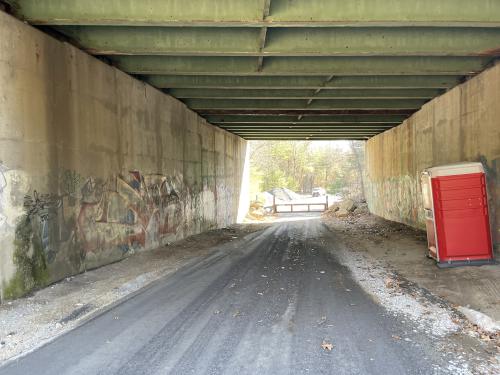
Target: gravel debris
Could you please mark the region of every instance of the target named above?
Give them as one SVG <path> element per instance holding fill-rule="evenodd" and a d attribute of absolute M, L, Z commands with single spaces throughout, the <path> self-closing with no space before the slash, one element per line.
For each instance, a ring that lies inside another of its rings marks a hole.
<path fill-rule="evenodd" d="M 412 295 L 406 294 L 404 290 L 398 286 L 397 276 L 387 270 L 377 261 L 367 255 L 361 254 L 355 259 L 350 251 L 344 248 L 344 250 L 339 252 L 335 252 L 341 263 L 349 268 L 355 278 L 364 289 L 373 296 L 388 310 L 394 314 L 402 316 L 412 321 L 422 330 L 429 334 L 440 337 L 450 334 L 459 330 L 459 326 L 454 321 L 454 316 L 453 312 L 444 307 L 432 302 L 428 301 L 424 304 Z"/>

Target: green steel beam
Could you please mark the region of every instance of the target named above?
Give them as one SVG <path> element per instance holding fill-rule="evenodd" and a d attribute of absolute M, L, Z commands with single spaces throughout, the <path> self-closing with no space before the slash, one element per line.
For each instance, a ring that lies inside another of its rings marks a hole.
<path fill-rule="evenodd" d="M 326 83 L 327 76 L 306 76 L 302 77 L 294 76 L 255 76 L 251 77 L 245 76 L 181 76 L 151 75 L 139 77 L 157 88 L 191 88 L 200 89 L 204 88 L 217 89 L 315 89 L 320 88 L 324 90 L 341 88 L 346 89 L 356 88 L 360 89 L 367 88 L 391 89 L 404 88 L 451 88 L 459 83 L 461 77 L 448 75 L 442 76 L 372 76 L 339 76 Z"/>
<path fill-rule="evenodd" d="M 463 56 L 500 55 L 500 28 L 333 28 L 277 28 L 269 29 L 264 36 L 255 28 L 246 28 L 230 29 L 226 28 L 144 27 L 80 26 L 61 26 L 56 29 L 75 41 L 86 50 L 93 54 L 109 55 L 234 56 Z"/>
<path fill-rule="evenodd" d="M 365 139 L 373 137 L 381 133 L 367 134 L 317 134 L 319 133 L 305 134 L 241 134 L 233 133 L 245 139 L 250 138 L 254 138 L 258 137 L 259 138 L 268 137 L 272 139 L 279 137 L 287 137 L 296 138 L 301 137 L 306 139 L 313 138 L 317 138 L 328 139 L 333 138 L 335 139 L 339 137 L 357 137 L 361 138 L 364 137 Z"/>
<path fill-rule="evenodd" d="M 263 0 L 143 0 L 139 1 L 135 0 L 6 0 L 13 4 L 17 15 L 35 24 L 121 25 L 204 26 L 254 26 L 258 27 L 289 26 L 405 26 L 409 25 L 428 26 L 500 26 L 500 3 L 496 0 L 359 0 L 355 1 L 337 0 L 272 0 L 268 18 L 262 19 Z"/>
<path fill-rule="evenodd" d="M 215 98 L 246 99 L 258 98 L 261 99 L 312 99 L 356 99 L 360 98 L 371 99 L 429 99 L 440 95 L 445 91 L 437 89 L 341 89 L 335 90 L 331 89 L 318 92 L 314 90 L 270 89 L 264 90 L 240 89 L 172 89 L 167 91 L 167 93 L 177 98 Z"/>
<path fill-rule="evenodd" d="M 249 124 L 287 124 L 291 123 L 304 124 L 332 124 L 355 123 L 363 124 L 367 123 L 372 124 L 400 124 L 408 117 L 404 115 L 341 115 L 319 116 L 302 116 L 300 121 L 297 116 L 277 116 L 233 115 L 209 115 L 204 117 L 210 122 L 214 124 L 236 124 L 240 125 Z"/>
<path fill-rule="evenodd" d="M 266 130 L 245 130 L 237 131 L 231 130 L 230 133 L 243 134 L 376 134 L 381 132 L 377 130 L 363 130 L 359 131 L 353 130 L 333 130 L 325 129 L 321 130 L 311 129 L 304 130 L 278 129 L 270 129 Z"/>
<path fill-rule="evenodd" d="M 314 129 L 324 129 L 328 128 L 337 129 L 350 129 L 354 128 L 367 129 L 381 129 L 392 128 L 401 124 L 379 123 L 299 123 L 291 122 L 289 123 L 273 123 L 251 124 L 212 124 L 225 129 L 264 129 L 273 128 Z"/>
<path fill-rule="evenodd" d="M 264 137 L 269 137 L 273 138 L 278 137 L 298 137 L 313 138 L 320 137 L 326 139 L 332 137 L 336 138 L 337 137 L 358 137 L 370 138 L 380 133 L 362 134 L 352 134 L 348 133 L 342 134 L 341 133 L 337 134 L 327 134 L 315 133 L 293 134 L 243 134 L 233 133 L 243 138 Z"/>
<path fill-rule="evenodd" d="M 255 133 L 278 132 L 294 132 L 298 133 L 303 132 L 342 132 L 365 133 L 380 133 L 391 128 L 378 128 L 368 129 L 360 128 L 362 129 L 342 128 L 338 129 L 326 128 L 322 129 L 318 128 L 308 128 L 290 129 L 286 128 L 268 129 L 250 129 L 228 128 L 222 128 L 225 130 L 235 133 Z"/>
<path fill-rule="evenodd" d="M 117 67 L 129 73 L 138 74 L 198 75 L 335 75 L 468 75 L 477 73 L 484 69 L 491 59 L 486 57 L 270 57 L 266 58 L 261 72 L 257 71 L 258 57 L 210 57 L 150 56 L 113 56 L 112 59 Z"/>
<path fill-rule="evenodd" d="M 313 19 L 318 22 L 330 22 L 334 20 L 343 24 L 356 22 L 380 25 L 386 23 L 408 25 L 413 23 L 426 25 L 439 23 L 448 26 L 454 22 L 476 24 L 476 21 L 497 24 L 500 20 L 500 3 L 495 0 L 478 0 L 474 1 L 460 0 L 361 0 L 354 1 L 336 0 L 300 0 L 296 1 L 284 0 L 274 0 L 271 9 L 271 20 L 276 21 L 282 21 L 293 20 L 298 22 Z"/>
<path fill-rule="evenodd" d="M 239 28 L 235 29 L 219 28 L 204 28 L 126 27 L 98 26 L 60 26 L 56 29 L 70 38 L 90 53 L 100 55 L 199 55 L 203 56 L 218 55 L 236 56 L 241 55 L 255 56 L 259 55 L 259 28 Z M 494 31 L 497 29 L 476 29 Z"/>
<path fill-rule="evenodd" d="M 361 132 L 345 131 L 341 132 L 319 131 L 312 130 L 310 131 L 297 131 L 283 132 L 285 131 L 277 132 L 271 132 L 259 131 L 255 132 L 235 131 L 228 130 L 231 134 L 236 134 L 243 137 L 248 136 L 261 136 L 266 135 L 270 136 L 281 135 L 296 135 L 294 136 L 306 135 L 310 136 L 315 135 L 346 136 L 344 135 L 365 136 L 373 136 L 384 132 L 389 129 L 385 129 L 378 131 L 365 131 Z"/>
<path fill-rule="evenodd" d="M 400 123 L 430 99 L 459 83 L 463 76 L 473 75 L 485 69 L 500 53 L 500 0 L 271 0 L 98 0 L 8 0 L 15 15 L 33 24 L 57 26 L 56 31 L 65 35 L 92 54 L 103 55 L 107 61 L 126 72 L 139 75 L 147 82 L 179 98 L 211 122 L 248 139 L 367 139 Z"/>
<path fill-rule="evenodd" d="M 197 110 L 196 112 L 204 116 L 215 115 L 221 116 L 232 115 L 242 115 L 251 116 L 256 115 L 285 116 L 304 116 L 343 115 L 358 115 L 362 116 L 375 115 L 387 115 L 392 116 L 399 115 L 408 117 L 416 111 L 416 109 L 365 109 L 325 109 L 321 110 L 315 109 L 209 109 Z"/>
<path fill-rule="evenodd" d="M 380 124 L 374 124 L 372 125 L 362 124 L 299 124 L 301 125 L 291 123 L 289 124 L 266 124 L 255 126 L 257 125 L 236 125 L 238 124 L 230 125 L 216 125 L 222 128 L 234 130 L 238 129 L 251 130 L 279 129 L 289 129 L 300 130 L 315 129 L 319 130 L 326 129 L 335 129 L 333 130 L 341 129 L 361 129 L 365 130 L 369 129 L 374 130 L 391 128 L 397 125 L 386 124 L 388 125 Z"/>
<path fill-rule="evenodd" d="M 365 141 L 373 137 L 371 136 L 334 136 L 330 135 L 324 136 L 325 135 L 306 136 L 302 135 L 294 136 L 272 135 L 256 136 L 241 136 L 241 138 L 251 141 L 257 141 L 270 140 L 274 141 L 293 140 L 297 141 L 302 140 L 315 141 L 346 140 L 354 140 Z"/>
<path fill-rule="evenodd" d="M 297 100 L 293 99 L 287 100 L 267 100 L 251 99 L 237 100 L 215 99 L 187 99 L 183 102 L 194 110 L 211 109 L 307 109 L 313 110 L 330 109 L 419 109 L 427 100 L 406 99 L 402 100 L 397 99 L 385 100 L 357 99 L 349 100 L 321 100 L 308 104 L 306 100 Z"/>
<path fill-rule="evenodd" d="M 289 55 L 328 56 L 455 56 L 482 55 L 500 55 L 500 28 L 406 28 L 296 28 L 290 29 L 282 28 L 274 29 L 268 34 L 266 47 L 264 53 L 271 56 Z"/>
<path fill-rule="evenodd" d="M 351 133 L 347 132 L 343 133 L 320 133 L 316 132 L 294 133 L 239 133 L 235 132 L 231 134 L 237 135 L 243 138 L 266 137 L 274 138 L 277 137 L 317 137 L 330 138 L 334 139 L 338 137 L 349 137 L 370 138 L 381 133 L 382 132 L 372 133 Z"/>
<path fill-rule="evenodd" d="M 13 7 L 16 15 L 25 19 L 33 24 L 60 25 L 128 25 L 135 26 L 144 25 L 148 26 L 155 25 L 167 26 L 172 25 L 197 25 L 206 24 L 215 26 L 224 23 L 239 25 L 240 24 L 253 24 L 257 21 L 262 21 L 262 6 L 263 0 L 250 1 L 246 0 L 161 0 L 84 0 L 7 0 Z"/>

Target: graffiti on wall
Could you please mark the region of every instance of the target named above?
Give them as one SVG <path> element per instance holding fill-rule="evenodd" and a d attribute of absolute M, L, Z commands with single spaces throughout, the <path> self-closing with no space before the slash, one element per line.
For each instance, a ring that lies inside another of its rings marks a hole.
<path fill-rule="evenodd" d="M 81 201 L 77 219 L 77 232 L 86 253 L 95 252 L 113 246 L 119 247 L 124 253 L 133 249 L 150 247 L 160 245 L 164 236 L 176 233 L 182 214 L 182 206 L 177 182 L 171 178 L 160 175 L 143 175 L 137 171 L 131 171 L 128 178 L 116 177 L 112 181 L 104 182 L 90 178 L 84 182 L 81 192 Z"/>
<path fill-rule="evenodd" d="M 26 206 L 28 214 L 38 215 L 42 220 L 42 241 L 50 263 L 55 257 L 53 253 L 56 247 L 58 252 L 66 247 L 58 245 L 63 242 L 69 242 L 67 252 L 76 246 L 80 248 L 84 259 L 90 255 L 106 257 L 110 252 L 125 254 L 134 251 L 159 246 L 173 239 L 183 223 L 183 200 L 188 198 L 182 191 L 182 179 L 158 174 L 143 174 L 138 171 L 131 171 L 125 176 L 113 176 L 106 180 L 94 177 L 84 178 L 73 172 L 65 171 L 60 179 L 60 189 L 61 195 L 57 197 L 37 194 Z M 62 233 L 61 226 L 66 228 L 66 238 L 56 238 Z M 55 225 L 50 225 L 55 221 Z"/>
<path fill-rule="evenodd" d="M 374 181 L 368 178 L 366 182 L 365 193 L 371 211 L 388 219 L 409 224 L 410 225 L 421 226 L 424 222 L 424 213 L 421 202 L 421 197 L 419 179 L 406 175 L 402 176 L 388 178 L 382 181 Z"/>
<path fill-rule="evenodd" d="M 189 188 L 181 175 L 167 176 L 160 174 L 146 174 L 133 170 L 124 175 L 116 175 L 105 179 L 94 177 L 84 177 L 73 171 L 65 170 L 58 173 L 55 179 L 49 181 L 51 194 L 40 192 L 44 188 L 33 189 L 31 178 L 21 170 L 11 170 L 0 164 L 0 238 L 9 238 L 9 242 L 15 248 L 13 262 L 17 271 L 6 290 L 8 296 L 19 296 L 32 289 L 60 279 L 65 276 L 114 261 L 140 250 L 152 249 L 183 237 L 222 225 L 229 221 L 226 204 L 217 205 L 217 194 L 230 194 L 223 188 L 217 190 L 215 183 L 211 186 L 194 184 Z"/>
<path fill-rule="evenodd" d="M 95 255 L 112 252 L 124 254 L 132 251 L 159 246 L 174 239 L 185 220 L 184 212 L 186 201 L 190 201 L 189 192 L 183 192 L 182 178 L 153 174 L 143 174 L 138 171 L 131 171 L 125 176 L 113 176 L 106 180 L 92 177 L 84 178 L 76 172 L 66 170 L 59 174 L 59 194 L 46 194 L 30 189 L 29 184 L 21 172 L 10 170 L 0 163 L 0 230 L 10 224 L 9 228 L 15 230 L 21 220 L 24 226 L 29 223 L 40 242 L 48 264 L 58 259 L 66 262 L 77 253 L 81 253 L 81 263 L 89 253 Z"/>

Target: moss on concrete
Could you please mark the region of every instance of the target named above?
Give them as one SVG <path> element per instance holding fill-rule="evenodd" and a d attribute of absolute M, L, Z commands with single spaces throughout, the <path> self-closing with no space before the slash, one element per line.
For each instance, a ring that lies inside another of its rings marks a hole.
<path fill-rule="evenodd" d="M 45 257 L 40 239 L 33 229 L 34 224 L 33 219 L 28 216 L 23 216 L 16 228 L 14 260 L 16 267 L 16 272 L 14 276 L 4 289 L 4 298 L 9 299 L 17 298 L 25 295 L 33 289 L 45 286 L 49 283 L 49 275 Z"/>

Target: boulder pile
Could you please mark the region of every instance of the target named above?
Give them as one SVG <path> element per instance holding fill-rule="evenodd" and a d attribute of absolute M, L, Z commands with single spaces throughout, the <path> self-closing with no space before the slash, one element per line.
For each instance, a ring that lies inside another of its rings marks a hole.
<path fill-rule="evenodd" d="M 369 213 L 368 207 L 366 202 L 356 202 L 351 199 L 346 199 L 333 205 L 325 212 L 325 215 L 330 216 L 334 216 L 339 218 L 343 218 L 348 217 L 354 214 L 365 214 Z"/>

